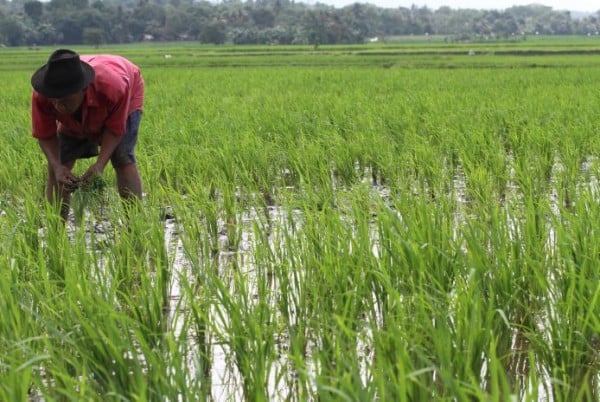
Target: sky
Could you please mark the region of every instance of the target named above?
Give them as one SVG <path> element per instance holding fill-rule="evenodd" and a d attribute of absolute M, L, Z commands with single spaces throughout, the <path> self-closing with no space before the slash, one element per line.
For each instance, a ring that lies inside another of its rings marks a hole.
<path fill-rule="evenodd" d="M 410 8 L 413 4 L 420 7 L 425 6 L 433 10 L 435 10 L 442 6 L 448 6 L 454 9 L 463 9 L 467 8 L 482 9 L 493 9 L 502 10 L 517 5 L 540 4 L 551 7 L 555 10 L 563 10 L 589 12 L 595 12 L 600 10 L 600 6 L 593 0 L 520 0 L 421 0 L 322 0 L 318 0 L 318 2 L 335 6 L 340 7 L 358 2 L 361 3 L 370 3 L 380 7 L 390 8 L 405 7 Z M 310 1 L 303 2 L 317 2 L 316 0 Z"/>

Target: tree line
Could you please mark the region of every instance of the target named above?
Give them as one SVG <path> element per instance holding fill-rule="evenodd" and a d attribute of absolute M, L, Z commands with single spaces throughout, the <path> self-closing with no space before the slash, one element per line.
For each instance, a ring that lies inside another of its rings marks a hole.
<path fill-rule="evenodd" d="M 195 40 L 203 43 L 264 44 L 341 44 L 362 43 L 373 38 L 380 40 L 403 35 L 444 35 L 450 40 L 513 38 L 521 38 L 531 34 L 556 35 L 600 35 L 600 12 L 576 18 L 566 11 L 557 11 L 542 5 L 515 6 L 504 10 L 454 9 L 445 6 L 435 10 L 425 7 L 382 8 L 366 3 L 357 3 L 340 8 L 319 3 L 311 4 L 286 0 L 225 0 L 217 3 L 189 0 L 52 0 L 43 2 L 36 0 L 0 0 L 0 44 L 5 46 L 68 45 L 78 44 L 129 43 L 147 40 L 164 41 L 184 41 Z"/>

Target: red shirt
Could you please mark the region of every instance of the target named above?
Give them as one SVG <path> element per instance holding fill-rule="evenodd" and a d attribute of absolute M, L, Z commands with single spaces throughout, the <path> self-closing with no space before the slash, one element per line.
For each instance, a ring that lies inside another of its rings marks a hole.
<path fill-rule="evenodd" d="M 130 113 L 143 107 L 144 83 L 138 67 L 123 57 L 114 55 L 87 55 L 79 58 L 91 65 L 95 71 L 95 78 L 87 87 L 84 100 L 81 109 L 81 123 L 72 116 L 58 113 L 48 98 L 34 91 L 32 97 L 32 133 L 35 138 L 42 139 L 48 139 L 54 137 L 58 132 L 81 138 L 97 139 L 106 129 L 117 135 L 125 136 L 127 119 Z"/>

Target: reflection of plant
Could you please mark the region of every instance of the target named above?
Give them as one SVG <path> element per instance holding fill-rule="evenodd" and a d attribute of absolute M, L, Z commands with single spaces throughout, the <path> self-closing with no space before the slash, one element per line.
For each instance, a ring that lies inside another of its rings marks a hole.
<path fill-rule="evenodd" d="M 104 191 L 107 185 L 105 179 L 100 175 L 93 175 L 87 181 L 82 181 L 73 195 L 72 203 L 75 220 L 76 223 L 81 223 L 83 218 L 84 210 L 87 207 L 92 209 L 101 208 L 104 202 Z"/>

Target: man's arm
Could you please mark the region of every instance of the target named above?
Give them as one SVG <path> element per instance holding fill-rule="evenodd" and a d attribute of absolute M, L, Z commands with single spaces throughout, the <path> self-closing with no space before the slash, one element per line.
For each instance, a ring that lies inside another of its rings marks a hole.
<path fill-rule="evenodd" d="M 83 181 L 88 179 L 95 174 L 102 174 L 104 169 L 106 165 L 110 159 L 114 151 L 120 143 L 125 136 L 115 134 L 109 130 L 105 129 L 101 137 L 100 150 L 99 154 L 95 163 L 91 165 L 82 177 Z"/>
<path fill-rule="evenodd" d="M 57 135 L 46 139 L 38 139 L 38 142 L 46 157 L 50 168 L 53 172 L 56 180 L 60 185 L 65 185 L 69 186 L 74 184 L 78 180 L 72 173 L 70 169 L 62 164 L 60 160 L 59 143 Z"/>
<path fill-rule="evenodd" d="M 54 136 L 47 139 L 39 139 L 38 141 L 40 146 L 43 151 L 50 166 L 55 171 L 59 164 L 61 165 L 60 161 L 59 152 L 59 142 L 57 136 Z"/>

